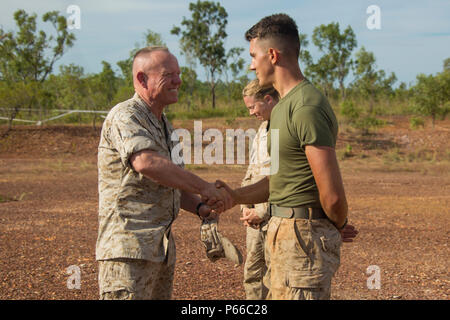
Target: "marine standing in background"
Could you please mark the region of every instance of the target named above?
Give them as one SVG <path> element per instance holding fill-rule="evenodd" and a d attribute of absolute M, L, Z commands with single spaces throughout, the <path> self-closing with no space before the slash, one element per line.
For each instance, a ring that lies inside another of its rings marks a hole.
<path fill-rule="evenodd" d="M 267 298 L 268 290 L 267 281 L 269 262 L 269 257 L 265 253 L 265 242 L 267 231 L 267 224 L 270 217 L 268 210 L 268 202 L 251 205 L 241 205 L 242 220 L 247 227 L 246 240 L 247 255 L 244 267 L 244 287 L 247 300 L 262 300 Z M 242 186 L 256 183 L 269 174 L 270 170 L 270 157 L 267 151 L 267 141 L 268 127 L 271 111 L 279 99 L 278 92 L 272 87 L 262 88 L 256 78 L 246 86 L 243 91 L 243 96 L 244 102 L 249 111 L 250 115 L 255 117 L 262 122 L 252 143 L 252 147 L 249 158 L 249 165 L 244 178 L 242 182 Z"/>

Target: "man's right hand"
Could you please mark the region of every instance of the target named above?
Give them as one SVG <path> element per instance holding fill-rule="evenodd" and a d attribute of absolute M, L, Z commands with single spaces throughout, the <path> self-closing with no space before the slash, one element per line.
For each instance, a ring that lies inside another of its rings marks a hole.
<path fill-rule="evenodd" d="M 267 202 L 269 197 L 269 180 L 267 176 L 259 181 L 253 184 L 233 190 L 224 182 L 218 179 L 215 184 L 216 188 L 228 194 L 230 198 L 230 205 L 225 204 L 225 211 L 231 208 L 237 204 L 255 204 L 260 203 Z"/>
<path fill-rule="evenodd" d="M 229 200 L 226 205 L 226 209 L 224 210 L 227 210 L 233 207 L 237 204 L 238 204 L 237 197 L 237 195 L 235 191 L 229 187 L 226 183 L 221 180 L 216 180 L 215 185 L 215 187 L 219 190 L 224 194 L 226 194 Z"/>
<path fill-rule="evenodd" d="M 216 212 L 220 213 L 229 209 L 234 206 L 232 196 L 225 190 L 217 187 L 213 184 L 208 184 L 205 188 L 201 190 L 201 194 L 202 200 Z"/>

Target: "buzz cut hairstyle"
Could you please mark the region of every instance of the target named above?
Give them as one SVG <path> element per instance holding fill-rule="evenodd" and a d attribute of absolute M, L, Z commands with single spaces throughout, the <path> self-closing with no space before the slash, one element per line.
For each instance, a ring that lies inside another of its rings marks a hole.
<path fill-rule="evenodd" d="M 263 40 L 275 40 L 282 47 L 277 49 L 283 50 L 293 54 L 297 57 L 299 56 L 300 48 L 300 44 L 298 28 L 296 22 L 289 16 L 283 13 L 279 13 L 264 17 L 257 23 L 253 26 L 244 34 L 247 41 L 257 38 Z"/>
<path fill-rule="evenodd" d="M 163 51 L 170 52 L 168 48 L 164 46 L 150 46 L 139 49 L 137 52 L 136 52 L 133 58 L 133 62 L 137 57 L 142 55 L 146 55 L 155 51 Z"/>
<path fill-rule="evenodd" d="M 266 95 L 270 95 L 273 99 L 278 101 L 280 97 L 278 92 L 277 92 L 273 86 L 271 86 L 261 87 L 257 78 L 248 83 L 245 88 L 244 88 L 242 93 L 243 97 L 247 96 L 252 97 L 250 96 L 254 96 L 256 100 L 263 100 L 263 99 Z"/>

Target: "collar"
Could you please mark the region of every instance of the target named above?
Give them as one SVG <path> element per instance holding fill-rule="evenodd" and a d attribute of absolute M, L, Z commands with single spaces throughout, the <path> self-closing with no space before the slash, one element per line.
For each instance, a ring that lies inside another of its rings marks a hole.
<path fill-rule="evenodd" d="M 169 124 L 164 112 L 162 113 L 161 118 L 161 122 L 150 109 L 148 105 L 138 94 L 139 93 L 135 93 L 132 100 L 136 101 L 139 106 L 143 109 L 144 109 L 146 114 L 148 115 L 149 119 L 155 127 L 159 128 L 163 133 L 164 131 L 164 124 L 168 130 L 169 128 Z"/>

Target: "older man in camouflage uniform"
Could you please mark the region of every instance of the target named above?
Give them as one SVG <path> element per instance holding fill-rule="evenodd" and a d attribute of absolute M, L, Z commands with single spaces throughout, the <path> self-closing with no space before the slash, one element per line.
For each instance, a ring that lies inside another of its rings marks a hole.
<path fill-rule="evenodd" d="M 243 216 L 241 219 L 247 227 L 247 235 L 246 239 L 247 255 L 244 270 L 244 286 L 247 300 L 261 300 L 266 298 L 268 293 L 268 289 L 264 282 L 264 276 L 268 273 L 269 257 L 265 255 L 265 242 L 267 231 L 267 223 L 270 218 L 268 210 L 268 202 L 251 205 L 241 205 L 241 211 Z M 252 149 L 250 153 L 250 162 L 245 176 L 242 182 L 242 186 L 253 184 L 259 181 L 269 174 L 270 168 L 270 157 L 267 151 L 267 132 L 271 111 L 279 99 L 279 95 L 273 87 L 262 88 L 256 78 L 246 86 L 243 91 L 243 96 L 244 102 L 249 111 L 250 115 L 254 116 L 259 120 L 263 121 L 260 126 L 252 144 Z"/>
<path fill-rule="evenodd" d="M 171 161 L 171 152 L 175 143 L 172 139 L 173 129 L 162 111 L 167 105 L 177 102 L 179 87 L 181 83 L 179 66 L 176 58 L 165 47 L 148 47 L 136 52 L 133 63 L 133 80 L 136 93 L 132 98 L 115 106 L 109 113 L 103 125 L 98 151 L 99 211 L 99 226 L 96 250 L 96 258 L 99 262 L 99 286 L 101 299 L 171 299 L 175 261 L 175 242 L 170 228 L 178 213 L 180 207 L 203 217 L 208 216 L 212 208 L 222 211 L 227 206 L 228 196 L 197 176 L 183 169 L 183 164 L 176 164 Z M 208 204 L 203 203 L 197 194 L 208 200 Z"/>

